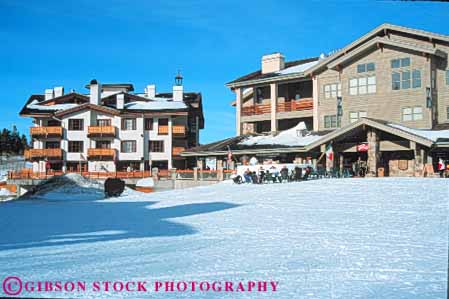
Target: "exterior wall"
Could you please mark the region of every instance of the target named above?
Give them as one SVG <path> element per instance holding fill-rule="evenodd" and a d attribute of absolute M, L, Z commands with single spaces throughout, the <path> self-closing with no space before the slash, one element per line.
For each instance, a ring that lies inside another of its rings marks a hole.
<path fill-rule="evenodd" d="M 446 82 L 446 71 L 449 70 L 449 66 L 448 59 L 435 58 L 433 60 L 436 79 L 435 85 L 433 91 L 433 97 L 436 101 L 437 111 L 437 123 L 440 124 L 449 123 L 449 120 L 447 110 L 449 106 L 449 86 Z M 449 45 L 438 45 L 438 48 L 447 53 L 449 58 Z"/>
<path fill-rule="evenodd" d="M 329 115 L 336 114 L 337 106 L 337 102 L 335 98 L 329 99 L 324 99 L 324 85 L 328 84 L 341 82 L 341 87 L 343 115 L 340 122 L 342 126 L 349 124 L 349 112 L 366 111 L 368 117 L 400 123 L 408 127 L 421 128 L 432 128 L 431 110 L 426 107 L 426 87 L 430 85 L 430 60 L 418 54 L 404 51 L 387 47 L 382 49 L 376 49 L 367 55 L 354 61 L 342 69 L 340 73 L 334 70 L 327 70 L 318 76 L 319 100 L 318 119 L 319 117 L 319 130 L 324 130 L 324 116 Z M 392 71 L 390 63 L 392 59 L 401 58 L 410 57 L 411 60 L 410 71 L 417 69 L 421 71 L 421 87 L 404 90 L 392 90 L 392 86 L 391 77 Z M 358 95 L 349 95 L 349 80 L 371 74 L 376 74 L 376 93 L 372 94 Z M 423 110 L 423 119 L 418 121 L 402 121 L 402 108 L 411 107 L 420 106 Z M 357 64 L 375 62 L 375 71 L 357 74 Z"/>
<path fill-rule="evenodd" d="M 87 161 L 87 152 L 88 148 L 93 147 L 91 140 L 87 136 L 87 128 L 91 122 L 91 111 L 82 111 L 77 113 L 72 114 L 67 117 L 62 119 L 62 124 L 64 135 L 61 141 L 61 147 L 65 155 L 65 161 Z M 73 141 L 83 141 L 83 153 L 68 153 L 68 140 Z M 84 131 L 73 131 L 69 130 L 69 119 L 83 119 L 84 127 Z"/>

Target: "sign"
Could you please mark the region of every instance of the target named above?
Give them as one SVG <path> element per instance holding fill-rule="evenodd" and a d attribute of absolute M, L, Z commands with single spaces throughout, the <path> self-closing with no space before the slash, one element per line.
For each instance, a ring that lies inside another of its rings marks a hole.
<path fill-rule="evenodd" d="M 368 144 L 369 143 L 361 143 L 363 144 L 358 144 L 357 147 L 357 152 L 367 152 L 369 147 Z"/>

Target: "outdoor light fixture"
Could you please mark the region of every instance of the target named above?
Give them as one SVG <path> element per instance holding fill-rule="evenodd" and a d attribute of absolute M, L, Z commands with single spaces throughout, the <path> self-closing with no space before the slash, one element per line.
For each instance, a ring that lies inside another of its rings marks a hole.
<path fill-rule="evenodd" d="M 432 104 L 431 89 L 430 87 L 426 87 L 426 107 L 428 108 L 432 108 Z"/>

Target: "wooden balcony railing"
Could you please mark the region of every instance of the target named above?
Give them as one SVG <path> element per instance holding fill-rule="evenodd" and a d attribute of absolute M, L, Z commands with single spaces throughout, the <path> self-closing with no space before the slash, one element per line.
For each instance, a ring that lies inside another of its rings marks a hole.
<path fill-rule="evenodd" d="M 169 130 L 169 126 L 167 125 L 162 125 L 158 126 L 158 134 L 161 135 L 168 135 Z"/>
<path fill-rule="evenodd" d="M 173 155 L 175 156 L 179 156 L 181 152 L 183 152 L 185 149 L 185 147 L 173 147 L 172 152 Z"/>
<path fill-rule="evenodd" d="M 46 158 L 53 159 L 62 158 L 62 150 L 59 148 L 55 148 L 53 149 L 33 149 L 25 150 L 24 155 L 26 160 L 41 158 Z"/>
<path fill-rule="evenodd" d="M 277 112 L 288 112 L 297 111 L 308 110 L 313 109 L 313 99 L 311 98 L 304 98 L 300 100 L 295 100 L 289 101 L 282 103 L 278 103 L 277 106 Z"/>
<path fill-rule="evenodd" d="M 288 101 L 281 103 L 277 103 L 276 108 L 276 112 L 287 112 L 307 110 L 313 109 L 313 98 L 303 98 L 299 100 Z M 271 113 L 271 104 L 257 104 L 252 106 L 242 107 L 242 116 L 250 116 L 254 115 L 267 114 Z"/>
<path fill-rule="evenodd" d="M 62 127 L 58 126 L 50 127 L 46 127 L 40 126 L 38 127 L 31 127 L 30 130 L 30 135 L 33 137 L 46 137 L 50 136 L 61 137 L 62 135 Z"/>
<path fill-rule="evenodd" d="M 82 171 L 84 172 L 74 171 L 68 171 L 65 173 L 76 173 L 80 174 L 85 177 L 95 179 L 118 178 L 142 178 L 151 176 L 151 171 L 133 171 L 129 172 L 125 171 L 109 172 L 90 172 Z M 14 180 L 15 179 L 47 179 L 55 176 L 59 176 L 65 174 L 61 171 L 56 171 L 50 170 L 46 172 L 34 172 L 30 169 L 31 170 L 17 171 L 8 171 L 8 179 Z"/>
<path fill-rule="evenodd" d="M 116 150 L 115 149 L 107 148 L 89 148 L 88 151 L 88 157 L 91 158 L 103 158 L 114 159 L 116 154 Z"/>
<path fill-rule="evenodd" d="M 173 135 L 176 136 L 185 136 L 186 132 L 186 127 L 182 125 L 173 125 L 172 130 Z"/>
<path fill-rule="evenodd" d="M 89 126 L 88 129 L 88 135 L 91 136 L 115 136 L 115 131 L 116 133 L 115 126 Z"/>

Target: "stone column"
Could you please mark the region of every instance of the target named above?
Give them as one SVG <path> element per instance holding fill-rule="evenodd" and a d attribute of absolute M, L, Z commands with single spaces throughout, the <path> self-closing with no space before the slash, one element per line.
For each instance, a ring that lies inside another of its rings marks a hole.
<path fill-rule="evenodd" d="M 217 179 L 218 181 L 222 181 L 224 179 L 223 170 L 223 160 L 219 159 L 217 161 Z"/>
<path fill-rule="evenodd" d="M 173 121 L 172 117 L 169 117 L 168 122 L 168 143 L 169 141 L 168 149 L 168 169 L 170 169 L 174 166 L 172 164 L 173 162 L 173 139 L 172 135 L 173 129 L 172 130 L 173 125 Z"/>
<path fill-rule="evenodd" d="M 276 113 L 277 103 L 278 91 L 278 87 L 276 83 L 272 83 L 271 85 L 270 83 L 270 98 L 271 118 L 271 132 L 273 133 L 277 131 L 277 124 Z"/>
<path fill-rule="evenodd" d="M 241 88 L 237 88 L 235 89 L 236 99 L 236 136 L 240 136 L 242 134 L 241 117 L 242 103 L 243 97 L 242 90 Z"/>
<path fill-rule="evenodd" d="M 367 166 L 368 166 L 367 177 L 376 177 L 377 175 L 377 171 L 380 155 L 379 146 L 379 142 L 377 132 L 373 129 L 369 129 L 367 133 L 368 151 L 367 153 L 368 157 Z"/>
<path fill-rule="evenodd" d="M 424 176 L 424 149 L 419 148 L 415 143 L 414 148 L 414 160 L 415 176 L 420 177 Z"/>

